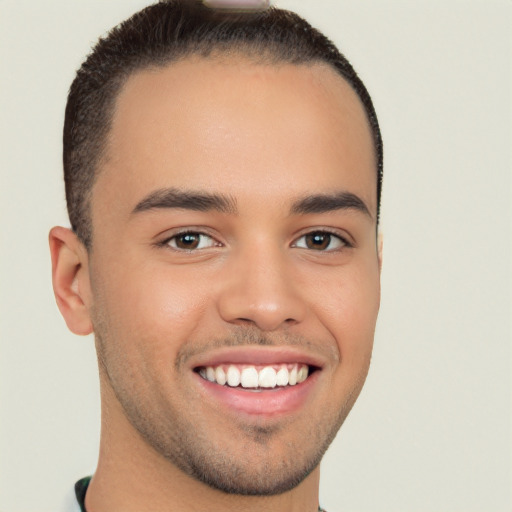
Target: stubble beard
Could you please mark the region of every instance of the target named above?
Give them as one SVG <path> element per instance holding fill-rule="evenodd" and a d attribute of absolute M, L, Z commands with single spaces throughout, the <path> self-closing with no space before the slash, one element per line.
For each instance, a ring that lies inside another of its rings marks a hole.
<path fill-rule="evenodd" d="M 129 377 L 135 369 L 123 367 L 123 361 L 114 354 L 109 355 L 107 330 L 102 335 L 96 329 L 96 344 L 102 384 L 111 387 L 127 419 L 148 446 L 186 474 L 200 482 L 224 493 L 249 496 L 270 496 L 282 494 L 298 486 L 318 465 L 352 407 L 364 381 L 364 377 L 340 406 L 335 410 L 327 411 L 320 417 L 310 418 L 307 428 L 303 427 L 298 436 L 292 441 L 286 434 L 286 430 L 295 428 L 293 424 L 288 425 L 284 422 L 269 427 L 244 424 L 235 425 L 229 436 L 235 443 L 238 439 L 244 448 L 236 453 L 229 450 L 230 446 L 218 446 L 212 439 L 209 427 L 198 429 L 191 418 L 186 418 L 181 410 L 167 402 L 166 407 L 152 407 L 146 396 L 138 390 Z M 282 438 L 282 456 L 276 457 L 273 446 Z M 200 424 L 207 425 L 207 420 Z"/>

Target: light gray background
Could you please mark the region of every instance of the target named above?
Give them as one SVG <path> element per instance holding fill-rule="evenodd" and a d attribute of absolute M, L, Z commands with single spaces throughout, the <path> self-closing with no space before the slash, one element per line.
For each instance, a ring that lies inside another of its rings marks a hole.
<path fill-rule="evenodd" d="M 385 142 L 385 173 L 382 227 L 385 240 L 382 304 L 372 368 L 365 390 L 323 463 L 321 497 L 329 511 L 396 512 L 503 512 L 511 510 L 511 207 L 511 3 L 507 1 L 280 0 L 276 4 L 299 11 L 330 36 L 350 58 L 371 91 L 380 118 Z M 76 69 L 98 35 L 145 4 L 143 0 L 0 0 L 0 145 L 1 192 L 0 501 L 1 512 L 53 512 L 76 479 L 94 471 L 99 434 L 98 387 L 92 338 L 76 338 L 67 331 L 55 305 L 51 289 L 47 232 L 53 224 L 67 225 L 61 173 L 61 130 L 66 93 Z"/>

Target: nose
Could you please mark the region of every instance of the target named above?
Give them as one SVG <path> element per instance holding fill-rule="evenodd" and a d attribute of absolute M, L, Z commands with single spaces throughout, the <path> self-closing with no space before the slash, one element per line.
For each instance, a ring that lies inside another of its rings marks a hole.
<path fill-rule="evenodd" d="M 225 268 L 222 278 L 221 292 L 218 297 L 218 311 L 223 320 L 230 323 L 241 325 L 245 324 L 257 326 L 261 331 L 271 332 L 287 325 L 292 325 L 302 322 L 306 314 L 306 305 L 299 292 L 300 286 L 294 279 L 293 272 L 283 253 L 278 249 L 271 253 L 267 250 L 252 250 L 233 258 Z"/>

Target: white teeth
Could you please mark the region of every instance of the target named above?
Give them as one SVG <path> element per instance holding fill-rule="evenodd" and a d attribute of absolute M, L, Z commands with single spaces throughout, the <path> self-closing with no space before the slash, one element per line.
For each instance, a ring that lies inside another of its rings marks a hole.
<path fill-rule="evenodd" d="M 308 375 L 308 367 L 306 366 L 301 366 L 300 370 L 298 371 L 297 378 L 297 383 L 301 383 L 305 381 L 307 379 Z"/>
<path fill-rule="evenodd" d="M 221 366 L 218 366 L 215 370 L 215 378 L 217 383 L 221 385 L 227 384 L 226 383 L 226 375 L 224 371 Z"/>
<path fill-rule="evenodd" d="M 276 385 L 280 386 L 284 386 L 288 385 L 289 381 L 289 373 L 287 368 L 285 367 L 281 367 L 277 373 L 276 378 Z"/>
<path fill-rule="evenodd" d="M 247 367 L 242 370 L 241 375 L 241 383 L 242 387 L 247 388 L 258 388 L 258 373 L 255 367 Z"/>
<path fill-rule="evenodd" d="M 266 388 L 273 388 L 276 386 L 277 378 L 276 372 L 273 367 L 266 366 L 268 367 L 263 368 L 259 373 L 258 381 L 259 387 Z"/>
<path fill-rule="evenodd" d="M 254 389 L 263 388 L 269 389 L 278 386 L 292 386 L 304 382 L 308 377 L 309 373 L 309 369 L 307 365 L 291 364 L 284 364 L 264 367 L 259 370 L 254 366 L 236 365 L 232 364 L 228 366 L 224 365 L 203 367 L 199 370 L 199 374 L 206 380 L 222 385 L 227 385 L 231 387 L 237 387 L 250 388 Z"/>
<path fill-rule="evenodd" d="M 289 375 L 289 385 L 293 385 L 297 384 L 297 367 L 295 366 L 290 370 Z"/>
<path fill-rule="evenodd" d="M 226 373 L 227 378 L 227 382 L 229 386 L 234 387 L 238 386 L 240 384 L 241 380 L 241 376 L 240 372 L 237 367 L 236 367 L 232 365 L 228 367 L 227 374 Z"/>
<path fill-rule="evenodd" d="M 206 376 L 207 380 L 211 382 L 215 382 L 215 372 L 214 368 L 210 367 L 207 367 L 206 370 Z"/>

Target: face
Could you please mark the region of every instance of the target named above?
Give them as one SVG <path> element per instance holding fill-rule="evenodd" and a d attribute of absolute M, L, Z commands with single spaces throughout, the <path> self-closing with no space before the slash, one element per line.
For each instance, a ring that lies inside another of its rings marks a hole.
<path fill-rule="evenodd" d="M 294 487 L 315 468 L 360 392 L 368 369 L 379 302 L 379 262 L 376 244 L 376 172 L 372 140 L 363 109 L 354 92 L 328 66 L 258 65 L 251 62 L 189 59 L 163 69 L 140 72 L 129 79 L 118 99 L 106 156 L 92 194 L 93 247 L 89 257 L 90 295 L 88 305 L 96 336 L 104 400 L 110 401 L 111 423 L 134 431 L 144 445 L 187 474 L 221 490 L 242 494 L 276 494 Z"/>

